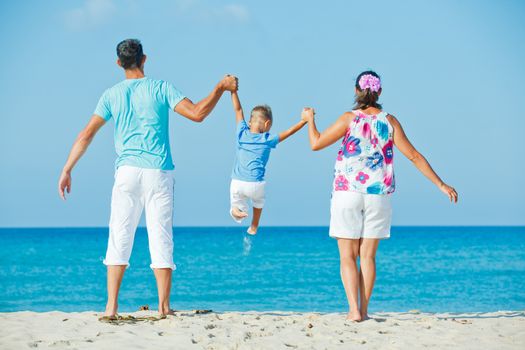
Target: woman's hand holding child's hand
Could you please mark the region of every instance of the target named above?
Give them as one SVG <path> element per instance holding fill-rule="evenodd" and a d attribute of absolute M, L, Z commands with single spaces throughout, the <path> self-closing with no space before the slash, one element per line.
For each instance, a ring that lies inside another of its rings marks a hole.
<path fill-rule="evenodd" d="M 315 111 L 314 109 L 309 107 L 305 107 L 302 112 L 301 115 L 301 119 L 306 122 L 309 122 L 313 120 L 314 118 Z"/>

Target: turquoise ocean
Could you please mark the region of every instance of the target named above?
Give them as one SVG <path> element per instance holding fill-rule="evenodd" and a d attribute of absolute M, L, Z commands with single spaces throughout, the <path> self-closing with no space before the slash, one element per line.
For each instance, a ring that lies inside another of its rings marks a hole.
<path fill-rule="evenodd" d="M 212 309 L 216 311 L 281 310 L 293 311 L 344 312 L 348 308 L 339 276 L 339 263 L 336 241 L 328 237 L 327 227 L 262 227 L 256 237 L 248 238 L 241 227 L 175 227 L 174 232 L 176 269 L 173 281 L 172 306 L 177 309 Z M 377 280 L 370 308 L 372 312 L 420 310 L 430 312 L 485 312 L 503 310 L 525 310 L 525 227 L 393 227 L 391 238 L 381 242 L 377 257 Z M 108 228 L 0 228 L 0 312 L 25 310 L 40 311 L 102 311 L 105 304 L 106 270 L 102 262 L 107 242 Z M 146 304 L 153 308 L 157 305 L 155 281 L 150 267 L 146 229 L 139 228 L 136 235 L 130 266 L 125 275 L 120 296 L 120 311 L 133 311 Z"/>

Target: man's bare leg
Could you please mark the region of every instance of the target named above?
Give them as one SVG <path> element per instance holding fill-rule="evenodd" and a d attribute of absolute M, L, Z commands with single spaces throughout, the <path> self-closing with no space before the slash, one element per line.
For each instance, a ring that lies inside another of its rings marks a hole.
<path fill-rule="evenodd" d="M 107 290 L 108 298 L 105 312 L 103 316 L 114 316 L 117 314 L 118 306 L 118 297 L 119 291 L 123 277 L 127 265 L 107 265 Z"/>
<path fill-rule="evenodd" d="M 170 296 L 172 280 L 172 268 L 154 268 L 154 274 L 157 282 L 159 305 L 159 311 L 160 315 L 174 314 L 174 312 L 170 307 Z"/>
<path fill-rule="evenodd" d="M 248 228 L 247 233 L 254 235 L 257 233 L 258 228 L 260 219 L 262 212 L 262 208 L 255 208 L 254 206 L 253 210 L 253 214 L 251 226 Z"/>

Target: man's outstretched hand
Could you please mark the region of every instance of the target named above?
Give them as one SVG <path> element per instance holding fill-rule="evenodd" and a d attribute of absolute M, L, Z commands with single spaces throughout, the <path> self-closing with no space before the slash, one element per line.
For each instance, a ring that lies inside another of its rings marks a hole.
<path fill-rule="evenodd" d="M 221 89 L 225 91 L 236 92 L 238 89 L 238 78 L 232 75 L 227 75 L 221 80 L 220 85 Z"/>
<path fill-rule="evenodd" d="M 69 172 L 63 171 L 60 177 L 58 185 L 58 190 L 60 197 L 64 200 L 66 200 L 65 195 L 65 191 L 67 191 L 67 193 L 70 193 L 71 187 L 71 175 Z"/>

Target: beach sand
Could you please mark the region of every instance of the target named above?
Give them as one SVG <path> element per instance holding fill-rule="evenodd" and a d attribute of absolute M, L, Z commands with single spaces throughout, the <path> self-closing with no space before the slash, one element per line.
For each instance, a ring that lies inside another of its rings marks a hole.
<path fill-rule="evenodd" d="M 154 321 L 126 321 L 110 324 L 98 321 L 99 314 L 92 312 L 73 313 L 55 312 L 38 313 L 26 312 L 0 313 L 0 349 L 52 348 L 57 349 L 277 349 L 332 349 L 336 348 L 385 349 L 415 349 L 427 347 L 441 349 L 525 349 L 525 312 L 507 312 L 452 314 L 448 313 L 430 314 L 413 311 L 405 313 L 375 313 L 372 319 L 359 323 L 345 323 L 343 314 L 296 313 L 284 312 L 232 312 L 199 314 L 193 311 L 181 311 L 165 319 Z M 156 316 L 154 311 L 141 311 L 129 314 L 135 317 Z"/>

